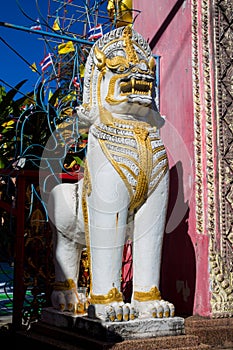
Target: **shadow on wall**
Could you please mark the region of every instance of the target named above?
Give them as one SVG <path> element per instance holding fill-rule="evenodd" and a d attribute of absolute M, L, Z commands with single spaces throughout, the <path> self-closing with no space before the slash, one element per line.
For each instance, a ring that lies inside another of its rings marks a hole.
<path fill-rule="evenodd" d="M 183 182 L 183 168 L 181 162 L 177 162 L 175 166 L 170 169 L 170 187 L 168 208 L 167 215 L 167 224 L 171 216 L 178 217 L 183 213 L 178 223 L 174 223 L 174 228 L 170 229 L 171 232 L 167 233 L 165 232 L 163 245 L 161 271 L 160 288 L 161 294 L 163 299 L 173 303 L 175 306 L 177 316 L 187 317 L 193 315 L 193 309 L 195 289 L 196 273 L 195 251 L 190 237 L 188 234 L 188 225 L 189 211 L 188 202 L 184 203 Z"/>

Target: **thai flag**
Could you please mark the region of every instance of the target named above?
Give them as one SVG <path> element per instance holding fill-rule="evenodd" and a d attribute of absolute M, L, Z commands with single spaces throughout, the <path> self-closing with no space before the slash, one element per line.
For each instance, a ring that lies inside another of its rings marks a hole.
<path fill-rule="evenodd" d="M 102 25 L 100 24 L 95 27 L 90 28 L 88 32 L 88 39 L 90 40 L 97 39 L 103 36 Z"/>
<path fill-rule="evenodd" d="M 43 71 L 50 65 L 53 63 L 52 58 L 52 54 L 50 53 L 40 62 L 41 70 Z"/>
<path fill-rule="evenodd" d="M 78 89 L 80 88 L 80 83 L 78 82 L 78 78 L 76 77 L 74 77 L 73 82 L 74 87 Z"/>
<path fill-rule="evenodd" d="M 42 29 L 39 19 L 37 19 L 36 24 L 30 27 L 30 29 L 35 30 L 42 30 Z"/>
<path fill-rule="evenodd" d="M 30 29 L 35 30 L 42 30 L 42 29 L 40 24 L 32 26 L 31 25 Z"/>

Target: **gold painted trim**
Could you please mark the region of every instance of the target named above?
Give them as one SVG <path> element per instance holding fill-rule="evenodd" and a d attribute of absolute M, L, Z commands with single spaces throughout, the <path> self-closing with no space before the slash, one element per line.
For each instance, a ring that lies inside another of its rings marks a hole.
<path fill-rule="evenodd" d="M 92 266 L 90 250 L 90 243 L 89 224 L 88 212 L 87 201 L 87 196 L 89 196 L 91 192 L 92 188 L 90 175 L 87 161 L 85 161 L 84 176 L 83 186 L 82 195 L 82 208 L 84 223 L 85 238 L 86 240 L 87 253 L 89 264 L 90 287 L 90 291 L 92 287 Z"/>
<path fill-rule="evenodd" d="M 158 186 L 162 180 L 165 176 L 169 169 L 168 164 L 168 163 L 162 168 L 163 169 L 159 171 L 155 174 L 159 174 L 161 171 L 161 177 L 159 179 L 149 192 L 148 195 L 149 197 Z"/>
<path fill-rule="evenodd" d="M 158 146 L 153 149 L 153 154 L 157 154 L 156 153 L 161 151 L 164 150 L 165 152 L 165 149 L 164 145 L 160 145 L 162 146 Z"/>
<path fill-rule="evenodd" d="M 156 127 L 151 127 L 151 125 L 150 124 L 143 121 L 129 120 L 124 120 L 116 118 L 114 118 L 114 123 L 117 124 L 129 125 L 133 127 L 134 128 L 139 128 L 137 127 L 145 128 L 149 128 L 151 131 L 153 128 L 156 133 L 157 129 Z M 121 127 L 114 125 L 115 128 L 121 129 Z"/>
<path fill-rule="evenodd" d="M 107 304 L 115 302 L 121 302 L 123 301 L 123 297 L 121 291 L 120 293 L 116 287 L 114 287 L 105 295 L 96 295 L 92 293 L 90 293 L 90 303 L 93 304 Z"/>
<path fill-rule="evenodd" d="M 165 164 L 167 165 L 165 165 L 155 173 L 151 179 L 152 182 L 159 174 L 160 173 L 164 173 L 162 177 L 161 175 L 161 180 L 165 174 L 168 170 L 168 163 Z M 164 156 L 164 160 L 165 159 L 168 157 Z M 159 183 L 161 181 L 160 179 Z M 154 188 L 153 189 L 154 191 Z"/>
<path fill-rule="evenodd" d="M 119 130 L 129 130 L 131 134 L 126 133 L 125 135 L 119 133 L 119 137 L 129 139 L 135 140 L 136 144 L 136 148 L 131 149 L 138 154 L 138 162 L 129 155 L 124 154 L 125 158 L 135 163 L 139 171 L 138 175 L 136 176 L 127 165 L 116 161 L 112 156 L 118 154 L 118 150 L 109 150 L 107 146 L 109 144 L 115 144 L 108 140 L 102 139 L 98 139 L 101 147 L 104 153 L 124 182 L 129 193 L 130 201 L 129 210 L 132 211 L 139 208 L 146 200 L 149 194 L 151 194 L 165 175 L 168 169 L 168 164 L 163 165 L 153 176 L 152 181 L 160 172 L 161 174 L 159 179 L 153 187 L 149 189 L 149 185 L 151 181 L 152 170 L 163 161 L 167 159 L 166 151 L 163 145 L 158 146 L 152 149 L 152 139 L 156 139 L 161 142 L 161 139 L 153 137 L 151 140 L 150 133 L 157 132 L 157 129 L 150 127 L 150 125 L 144 122 L 131 121 L 125 121 L 118 119 L 114 122 L 113 128 Z M 136 180 L 136 187 L 130 184 L 122 169 L 126 169 L 131 176 Z M 102 130 L 101 126 L 95 125 L 97 130 L 105 132 L 109 135 L 116 137 L 116 134 L 110 130 Z M 156 153 L 163 151 L 165 152 L 153 163 L 153 157 Z M 132 126 L 132 128 L 127 129 L 126 125 Z"/>
<path fill-rule="evenodd" d="M 76 289 L 77 287 L 74 281 L 72 280 L 74 279 L 68 279 L 64 281 L 56 281 L 53 285 L 53 290 L 57 291 L 61 291 L 70 290 L 74 288 Z"/>
<path fill-rule="evenodd" d="M 123 99 L 116 100 L 114 96 L 115 92 L 115 85 L 116 81 L 123 78 L 128 76 L 128 72 L 127 74 L 120 74 L 114 75 L 110 80 L 107 95 L 105 99 L 110 105 L 117 105 L 127 101 L 127 98 Z M 99 85 L 98 92 L 100 87 Z"/>
<path fill-rule="evenodd" d="M 149 301 L 157 300 L 161 300 L 161 296 L 160 292 L 156 286 L 153 286 L 148 292 L 134 291 L 133 298 L 134 300 L 142 302 Z"/>
<path fill-rule="evenodd" d="M 123 33 L 122 32 L 122 36 L 110 41 L 100 49 L 104 52 L 108 47 L 113 45 L 113 44 L 118 42 L 121 41 L 123 42 L 124 41 L 123 37 Z M 148 57 L 148 52 L 138 43 L 134 40 L 132 40 L 132 42 L 142 53 L 143 51 L 144 56 L 147 57 Z"/>
<path fill-rule="evenodd" d="M 127 54 L 128 61 L 134 63 L 132 64 L 137 64 L 139 61 L 137 54 L 133 46 L 132 35 L 132 30 L 128 25 L 123 31 L 123 33 L 122 33 L 125 49 L 125 50 Z"/>
<path fill-rule="evenodd" d="M 129 209 L 130 211 L 139 208 L 146 200 L 148 195 L 148 191 L 149 181 L 151 175 L 153 163 L 152 151 L 151 142 L 149 137 L 149 133 L 147 129 L 140 127 L 135 127 L 134 130 L 135 139 L 137 143 L 138 147 L 139 161 L 139 172 L 137 180 L 136 190 L 132 199 L 130 203 Z"/>

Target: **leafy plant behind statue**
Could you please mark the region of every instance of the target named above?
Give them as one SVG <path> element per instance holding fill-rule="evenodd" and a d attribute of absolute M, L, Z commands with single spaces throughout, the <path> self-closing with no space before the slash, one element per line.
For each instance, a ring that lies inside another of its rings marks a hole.
<path fill-rule="evenodd" d="M 41 156 L 48 140 L 59 124 L 63 123 L 67 116 L 62 115 L 61 109 L 60 112 L 57 105 L 58 99 L 61 93 L 60 89 L 56 90 L 47 103 L 44 102 L 44 88 L 41 82 L 36 91 L 31 92 L 19 99 L 14 100 L 15 96 L 26 81 L 27 80 L 23 80 L 12 89 L 7 94 L 2 86 L 0 93 L 0 160 L 2 168 L 13 168 L 38 169 L 40 164 Z M 82 166 L 82 160 L 84 156 L 83 147 L 82 143 L 81 152 L 73 152 L 72 147 L 64 162 L 66 165 L 68 161 L 68 170 L 74 171 L 77 167 L 70 166 L 75 161 L 76 165 Z M 87 140 L 87 135 L 78 135 L 80 138 L 79 143 Z M 53 153 L 56 155 L 56 151 Z"/>

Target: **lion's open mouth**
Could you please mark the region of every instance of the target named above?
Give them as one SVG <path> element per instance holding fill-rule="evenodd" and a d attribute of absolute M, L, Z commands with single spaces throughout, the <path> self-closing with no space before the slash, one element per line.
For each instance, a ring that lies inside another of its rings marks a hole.
<path fill-rule="evenodd" d="M 153 83 L 151 82 L 146 81 L 142 80 L 138 80 L 134 78 L 131 78 L 131 80 L 122 82 L 120 84 L 121 95 L 127 95 L 131 94 L 146 95 L 151 96 L 152 86 Z"/>

